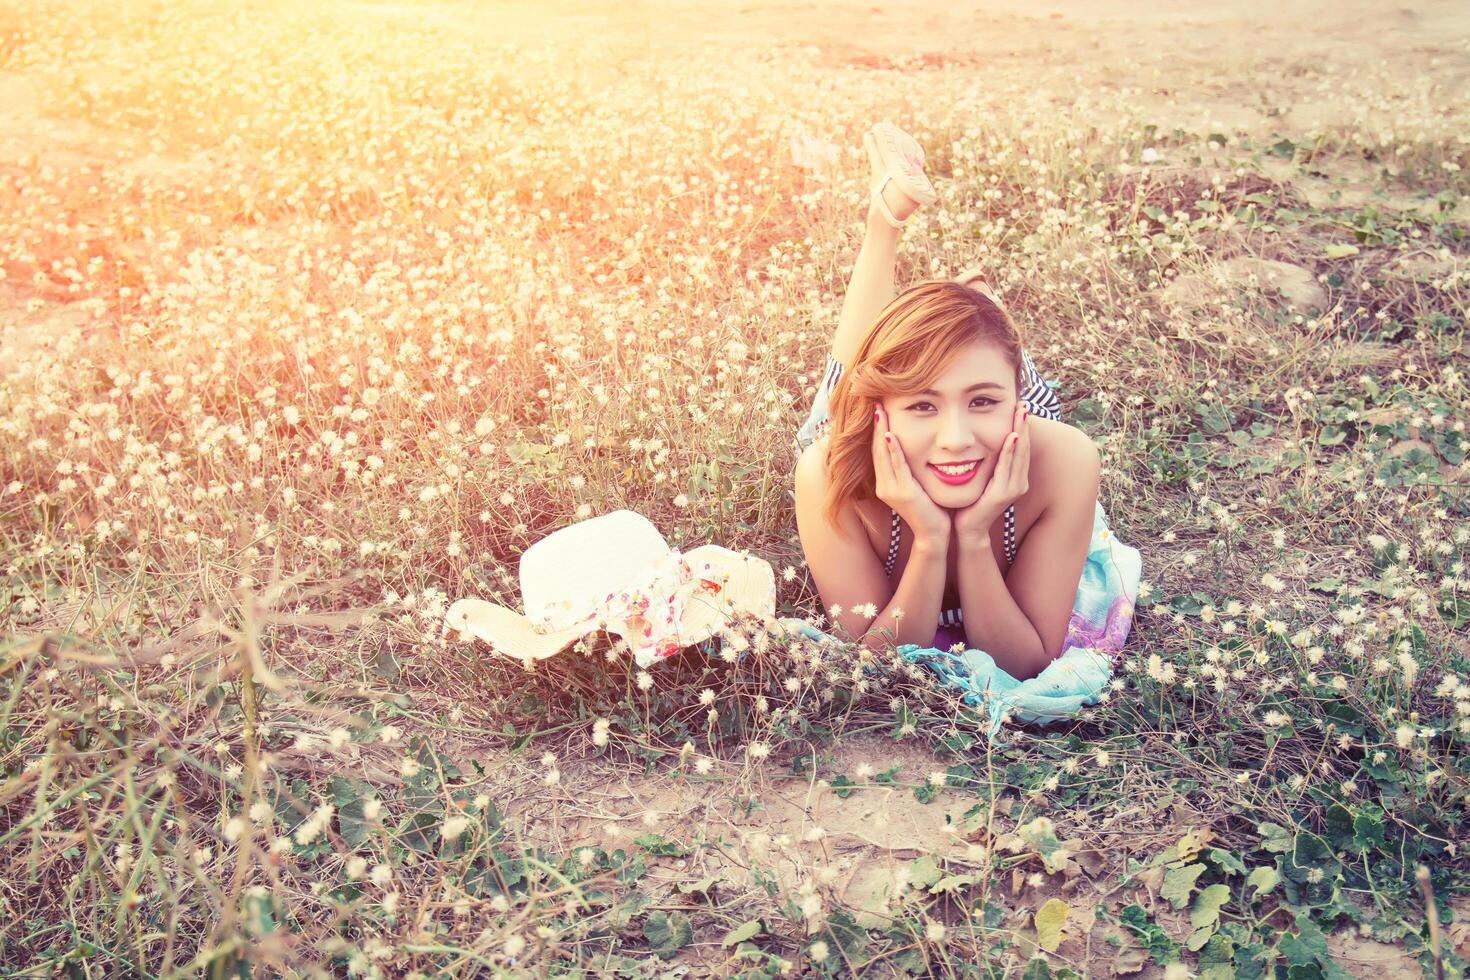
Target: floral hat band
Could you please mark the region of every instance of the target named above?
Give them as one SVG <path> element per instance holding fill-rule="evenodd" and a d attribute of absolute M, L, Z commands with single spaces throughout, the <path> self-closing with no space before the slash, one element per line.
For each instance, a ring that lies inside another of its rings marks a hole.
<path fill-rule="evenodd" d="M 560 529 L 529 547 L 520 560 L 519 579 L 526 614 L 480 599 L 460 599 L 446 610 L 445 625 L 464 636 L 484 640 L 498 653 L 528 662 L 551 656 L 598 628 L 625 638 L 640 668 L 712 636 L 742 614 L 769 621 L 775 613 L 774 572 L 765 560 L 710 544 L 682 553 L 671 549 L 653 524 L 634 511 L 620 510 Z"/>

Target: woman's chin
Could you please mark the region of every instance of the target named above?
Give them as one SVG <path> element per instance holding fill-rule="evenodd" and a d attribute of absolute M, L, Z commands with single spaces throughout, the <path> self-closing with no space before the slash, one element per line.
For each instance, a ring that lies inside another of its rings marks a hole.
<path fill-rule="evenodd" d="M 978 490 L 968 484 L 958 486 L 954 486 L 935 481 L 928 489 L 931 498 L 938 504 L 949 509 L 961 509 L 970 505 L 979 499 L 980 494 Z"/>

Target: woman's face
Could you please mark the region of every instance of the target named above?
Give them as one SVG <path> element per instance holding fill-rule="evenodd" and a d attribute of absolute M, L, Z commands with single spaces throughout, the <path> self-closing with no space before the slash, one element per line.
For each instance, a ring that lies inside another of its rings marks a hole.
<path fill-rule="evenodd" d="M 938 506 L 954 509 L 965 507 L 977 500 L 984 489 L 978 478 L 980 465 L 999 452 L 1011 430 L 1017 396 L 1014 371 L 997 347 L 977 341 L 960 351 L 948 369 L 925 391 L 904 396 L 888 396 L 882 402 L 890 429 L 898 439 L 913 475 Z M 942 479 L 937 465 L 971 463 L 969 478 L 959 483 Z"/>

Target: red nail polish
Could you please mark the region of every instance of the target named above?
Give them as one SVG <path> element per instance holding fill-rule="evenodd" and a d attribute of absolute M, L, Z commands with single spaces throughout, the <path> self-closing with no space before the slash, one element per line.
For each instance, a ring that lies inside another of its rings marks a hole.
<path fill-rule="evenodd" d="M 892 441 L 892 437 L 891 434 L 885 434 L 885 443 L 891 445 Z"/>

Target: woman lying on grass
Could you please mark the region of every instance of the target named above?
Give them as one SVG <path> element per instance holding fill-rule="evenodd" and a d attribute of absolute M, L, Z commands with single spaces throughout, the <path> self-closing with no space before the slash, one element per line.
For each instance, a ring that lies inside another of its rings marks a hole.
<path fill-rule="evenodd" d="M 1085 633 L 1105 633 L 1104 625 L 1074 609 L 1085 564 L 1106 529 L 1098 502 L 1100 454 L 1086 433 L 1061 421 L 1057 398 L 1041 380 L 1012 321 L 989 288 L 972 273 L 953 281 L 924 281 L 895 296 L 895 258 L 901 226 L 912 211 L 935 200 L 917 143 L 894 127 L 881 123 L 864 136 L 875 176 L 865 236 L 846 292 L 825 375 L 807 422 L 799 432 L 795 487 L 798 528 L 807 563 L 836 630 L 870 647 L 891 643 L 984 651 L 1017 680 L 1034 677 Z"/>

